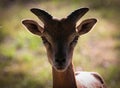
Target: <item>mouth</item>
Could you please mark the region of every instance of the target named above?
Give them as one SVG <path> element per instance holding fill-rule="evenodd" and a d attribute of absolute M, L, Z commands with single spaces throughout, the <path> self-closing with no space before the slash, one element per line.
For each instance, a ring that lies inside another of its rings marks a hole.
<path fill-rule="evenodd" d="M 54 70 L 57 70 L 59 72 L 64 72 L 67 68 L 67 66 L 61 65 L 57 65 L 53 67 L 56 69 Z"/>

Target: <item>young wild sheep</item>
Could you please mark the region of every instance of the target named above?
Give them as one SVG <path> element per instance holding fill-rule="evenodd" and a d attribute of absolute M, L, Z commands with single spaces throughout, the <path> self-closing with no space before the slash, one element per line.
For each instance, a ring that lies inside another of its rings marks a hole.
<path fill-rule="evenodd" d="M 43 10 L 35 8 L 32 8 L 31 11 L 32 12 L 43 22 L 44 26 L 45 27 L 40 26 L 36 21 L 32 20 L 23 20 L 22 22 L 27 29 L 32 33 L 36 35 L 41 36 L 43 42 L 46 48 L 48 59 L 50 63 L 52 66 L 53 84 L 53 88 L 106 88 L 104 81 L 101 76 L 97 73 L 93 72 L 85 72 L 81 71 L 74 73 L 74 71 L 72 61 L 73 51 L 75 46 L 76 46 L 79 36 L 80 36 L 90 31 L 91 29 L 97 21 L 95 18 L 93 18 L 87 19 L 83 21 L 76 27 L 76 22 L 90 9 L 86 8 L 81 8 L 73 12 L 65 18 L 61 19 L 62 20 L 55 19 L 49 14 Z"/>

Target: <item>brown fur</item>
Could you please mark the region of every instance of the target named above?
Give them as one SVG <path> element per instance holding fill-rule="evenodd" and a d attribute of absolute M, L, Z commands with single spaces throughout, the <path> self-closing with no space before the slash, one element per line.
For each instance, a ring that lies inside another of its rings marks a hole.
<path fill-rule="evenodd" d="M 107 88 L 103 78 L 97 73 L 92 73 L 93 76 L 100 81 L 103 86 L 103 87 L 100 88 Z"/>
<path fill-rule="evenodd" d="M 48 58 L 49 61 L 52 66 L 53 76 L 53 88 L 84 88 L 84 85 L 77 83 L 79 86 L 76 85 L 76 80 L 75 77 L 72 62 L 73 51 L 75 46 L 77 43 L 78 37 L 90 31 L 91 29 L 97 21 L 97 20 L 93 18 L 82 21 L 82 22 L 77 28 L 76 26 L 76 22 L 90 9 L 86 8 L 81 8 L 77 10 L 76 10 L 69 15 L 65 18 L 60 20 L 54 19 L 53 18 L 51 15 L 43 10 L 35 8 L 31 9 L 31 10 L 44 24 L 44 28 L 39 25 L 36 21 L 32 20 L 23 20 L 22 22 L 26 27 L 28 30 L 34 34 L 41 36 L 44 44 L 46 48 L 47 52 Z M 101 79 L 95 75 L 94 75 L 101 83 L 102 81 L 103 80 L 99 80 Z"/>

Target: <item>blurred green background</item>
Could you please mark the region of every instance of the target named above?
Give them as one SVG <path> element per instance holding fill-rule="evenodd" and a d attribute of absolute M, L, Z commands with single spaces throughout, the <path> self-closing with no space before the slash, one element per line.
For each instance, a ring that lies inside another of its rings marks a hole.
<path fill-rule="evenodd" d="M 26 18 L 30 18 L 40 22 L 38 18 L 28 10 L 31 8 L 36 7 L 43 9 L 47 11 L 54 16 L 58 18 L 62 18 L 65 17 L 73 11 L 79 8 L 84 7 L 89 7 L 90 11 L 80 20 L 80 22 L 85 19 L 90 18 L 97 18 L 98 20 L 97 24 L 95 26 L 92 31 L 85 35 L 81 36 L 77 45 L 74 52 L 74 56 L 73 59 L 75 66 L 74 68 L 77 70 L 96 71 L 100 73 L 103 77 L 105 80 L 108 87 L 109 88 L 120 88 L 120 24 L 120 0 L 1 0 L 0 3 L 0 88 L 52 88 L 52 81 L 51 66 L 48 62 L 48 60 L 46 56 L 46 51 L 42 43 L 41 39 L 37 36 L 33 35 L 25 29 L 21 23 L 21 20 Z"/>

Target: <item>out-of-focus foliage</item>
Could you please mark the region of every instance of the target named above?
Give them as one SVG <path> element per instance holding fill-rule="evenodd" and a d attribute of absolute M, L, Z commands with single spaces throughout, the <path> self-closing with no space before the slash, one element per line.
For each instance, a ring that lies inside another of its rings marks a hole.
<path fill-rule="evenodd" d="M 0 88 L 52 88 L 52 80 L 51 67 L 47 60 L 46 53 L 45 49 L 39 37 L 31 34 L 22 26 L 21 21 L 22 19 L 26 18 L 30 18 L 36 20 L 40 22 L 37 17 L 30 12 L 29 9 L 33 7 L 37 7 L 43 9 L 47 11 L 54 16 L 60 18 L 66 17 L 69 13 L 78 8 L 84 7 L 88 7 L 91 9 L 90 10 L 80 21 L 87 18 L 94 18 L 94 17 L 98 19 L 97 23 L 91 32 L 80 37 L 77 47 L 75 48 L 74 57 L 73 57 L 76 71 L 77 70 L 81 70 L 81 69 L 89 71 L 96 71 L 100 73 L 103 77 L 105 79 L 106 83 L 108 86 L 108 88 L 119 88 L 120 86 L 120 71 L 119 67 L 120 61 L 120 29 L 119 31 L 120 25 L 119 27 L 120 21 L 120 16 L 119 18 L 120 13 L 119 8 L 120 4 L 120 0 L 1 0 L 0 3 Z"/>

